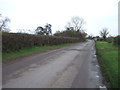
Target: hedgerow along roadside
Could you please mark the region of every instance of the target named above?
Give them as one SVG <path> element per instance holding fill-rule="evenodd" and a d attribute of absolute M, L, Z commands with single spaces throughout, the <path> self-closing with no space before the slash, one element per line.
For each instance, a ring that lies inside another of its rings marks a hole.
<path fill-rule="evenodd" d="M 38 52 L 47 50 L 52 49 L 54 49 L 65 46 L 68 46 L 75 43 L 80 42 L 80 40 L 78 38 L 64 37 L 49 36 L 45 36 L 28 34 L 14 33 L 4 33 L 6 34 L 2 34 L 2 57 L 3 61 L 10 60 L 8 59 L 13 59 L 19 57 L 28 55 Z"/>
<path fill-rule="evenodd" d="M 107 85 L 106 83 L 107 87 L 115 88 L 118 88 L 118 81 L 120 78 L 118 78 L 118 74 L 119 76 L 118 71 L 118 47 L 113 45 L 112 43 L 103 42 L 97 41 L 96 44 L 98 59 L 98 60 L 100 64 L 103 75 L 104 76 L 106 81 L 107 81 Z"/>
<path fill-rule="evenodd" d="M 62 44 L 69 43 L 73 43 L 80 42 L 80 40 L 78 38 L 64 37 L 48 36 L 43 35 L 45 36 L 38 35 L 26 34 L 16 33 L 4 33 L 6 34 L 2 34 L 2 52 L 5 53 L 13 52 L 18 51 L 25 48 L 30 48 L 38 46 L 49 46 Z"/>

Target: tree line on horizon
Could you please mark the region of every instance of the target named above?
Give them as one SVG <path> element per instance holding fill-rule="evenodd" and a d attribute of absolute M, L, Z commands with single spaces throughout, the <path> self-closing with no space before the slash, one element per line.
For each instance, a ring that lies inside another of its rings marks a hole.
<path fill-rule="evenodd" d="M 86 32 L 85 34 L 84 24 L 86 23 L 83 18 L 78 17 L 80 16 L 75 16 L 73 17 L 72 17 L 70 21 L 69 21 L 65 27 L 66 28 L 62 31 L 56 31 L 53 35 L 52 32 L 52 25 L 47 23 L 44 27 L 40 26 L 39 26 L 34 30 L 35 32 L 35 34 L 40 35 L 45 35 L 49 36 L 49 35 L 53 36 L 64 37 L 68 37 L 79 38 L 81 42 L 82 41 L 85 41 L 87 34 Z M 97 40 L 102 41 L 104 41 L 113 42 L 113 38 L 119 38 L 119 35 L 115 37 L 110 36 L 108 37 L 106 36 L 110 33 L 109 32 L 107 28 L 103 28 L 100 32 L 100 36 L 96 36 Z M 0 31 L 7 33 L 10 31 L 9 27 L 8 26 L 8 22 L 9 24 L 11 20 L 7 17 L 3 17 L 1 13 L 0 15 Z M 87 38 L 89 39 L 96 38 L 94 37 L 91 35 L 90 34 Z M 21 31 L 17 33 L 22 33 Z M 119 39 L 116 40 L 116 41 L 117 42 Z M 24 33 L 26 33 L 25 30 Z M 29 29 L 28 31 L 30 31 Z"/>
<path fill-rule="evenodd" d="M 40 35 L 49 35 L 56 36 L 60 36 L 64 37 L 62 36 L 67 37 L 74 37 L 78 38 L 82 40 L 83 38 L 83 42 L 84 41 L 87 34 L 86 32 L 85 34 L 83 27 L 85 23 L 84 19 L 77 16 L 73 16 L 75 17 L 72 17 L 70 23 L 69 21 L 65 27 L 65 30 L 63 31 L 56 31 L 56 33 L 52 35 L 52 28 L 51 30 L 52 25 L 47 23 L 44 27 L 40 26 L 39 26 L 34 30 L 35 32 L 35 34 Z M 10 20 L 8 17 L 3 17 L 0 13 L 0 19 L 1 17 L 0 22 L 0 31 L 2 31 L 6 33 L 8 33 L 10 30 L 7 25 L 8 22 L 9 24 Z M 19 33 L 21 33 L 20 31 Z"/>

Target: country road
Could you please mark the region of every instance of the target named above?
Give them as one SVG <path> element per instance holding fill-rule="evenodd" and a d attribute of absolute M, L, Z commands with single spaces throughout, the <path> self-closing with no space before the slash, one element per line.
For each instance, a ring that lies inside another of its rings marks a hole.
<path fill-rule="evenodd" d="M 38 53 L 34 55 L 28 56 L 23 58 L 19 58 L 19 59 L 12 63 L 3 65 L 3 88 L 98 88 L 103 86 L 102 81 L 102 76 L 100 70 L 100 69 L 95 53 L 96 53 L 95 48 L 95 42 L 91 40 L 88 41 L 84 43 L 74 44 L 74 45 L 61 48 L 44 52 L 42 53 Z"/>

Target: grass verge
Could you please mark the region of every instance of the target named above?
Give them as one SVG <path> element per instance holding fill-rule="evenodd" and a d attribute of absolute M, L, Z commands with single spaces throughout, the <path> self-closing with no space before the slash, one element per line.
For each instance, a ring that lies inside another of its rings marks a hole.
<path fill-rule="evenodd" d="M 118 88 L 118 47 L 115 46 L 110 43 L 97 41 L 96 44 L 97 51 L 99 63 L 100 63 L 101 68 L 103 75 L 104 76 L 106 81 L 107 81 L 107 86 L 111 88 Z"/>
<path fill-rule="evenodd" d="M 48 50 L 54 49 L 66 46 L 69 46 L 73 44 L 73 43 L 66 43 L 68 44 L 64 44 L 49 46 L 42 46 L 38 47 L 26 48 L 19 51 L 8 53 L 2 53 L 2 58 L 3 62 L 7 60 L 13 59 L 16 58 L 23 56 L 29 55 L 35 53 Z M 74 44 L 75 44 L 76 43 L 74 43 Z"/>

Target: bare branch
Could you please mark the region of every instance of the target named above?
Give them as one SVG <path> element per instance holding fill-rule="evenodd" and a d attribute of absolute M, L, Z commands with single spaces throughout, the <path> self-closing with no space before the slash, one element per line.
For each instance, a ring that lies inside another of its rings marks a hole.
<path fill-rule="evenodd" d="M 104 40 L 105 40 L 107 36 L 109 33 L 107 28 L 103 28 L 101 32 L 100 30 L 100 34 Z"/>
<path fill-rule="evenodd" d="M 75 17 L 72 17 L 71 22 L 69 22 L 67 26 L 69 27 L 73 27 L 75 31 L 82 31 L 83 27 L 83 26 L 85 23 L 84 19 L 77 16 L 73 16 Z"/>

